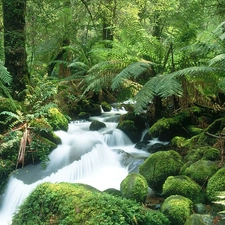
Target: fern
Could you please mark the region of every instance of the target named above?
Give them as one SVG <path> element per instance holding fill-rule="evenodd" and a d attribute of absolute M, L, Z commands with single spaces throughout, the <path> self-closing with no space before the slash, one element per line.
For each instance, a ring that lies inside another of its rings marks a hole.
<path fill-rule="evenodd" d="M 136 78 L 144 72 L 148 70 L 152 65 L 152 63 L 147 61 L 140 61 L 131 64 L 124 69 L 117 75 L 113 81 L 111 86 L 113 90 L 114 90 L 120 86 L 123 82 L 125 80 L 133 78 Z"/>

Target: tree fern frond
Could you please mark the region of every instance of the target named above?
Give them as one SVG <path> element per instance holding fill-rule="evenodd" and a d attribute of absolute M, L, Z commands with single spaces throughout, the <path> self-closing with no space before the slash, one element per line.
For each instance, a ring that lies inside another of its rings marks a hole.
<path fill-rule="evenodd" d="M 221 67 L 225 68 L 225 54 L 222 54 L 218 55 L 209 61 L 209 66 L 214 66 Z"/>
<path fill-rule="evenodd" d="M 155 83 L 156 77 L 152 77 L 142 88 L 137 94 L 134 99 L 136 102 L 134 106 L 134 109 L 135 113 L 138 113 L 144 109 L 142 108 L 145 108 L 147 104 L 153 100 L 155 93 Z"/>
<path fill-rule="evenodd" d="M 0 82 L 1 80 L 3 84 L 10 84 L 12 81 L 12 77 L 9 72 L 8 73 L 6 66 L 5 68 L 3 64 L 0 60 Z"/>
<path fill-rule="evenodd" d="M 157 76 L 156 79 L 157 82 L 155 82 L 155 93 L 160 96 L 165 98 L 173 95 L 180 96 L 181 96 L 183 92 L 181 83 L 178 80 L 167 75 L 162 75 L 164 76 Z"/>
<path fill-rule="evenodd" d="M 187 68 L 174 72 L 170 74 L 167 74 L 172 77 L 176 77 L 190 75 L 190 76 L 195 75 L 197 76 L 200 75 L 208 74 L 221 72 L 225 72 L 225 68 L 217 67 L 202 66 L 198 67 L 191 67 Z"/>
<path fill-rule="evenodd" d="M 124 79 L 129 79 L 133 77 L 134 78 L 138 77 L 140 75 L 152 66 L 152 63 L 148 61 L 140 61 L 131 64 L 119 73 L 115 78 L 112 83 L 112 88 L 113 90 L 119 87 L 122 83 Z"/>

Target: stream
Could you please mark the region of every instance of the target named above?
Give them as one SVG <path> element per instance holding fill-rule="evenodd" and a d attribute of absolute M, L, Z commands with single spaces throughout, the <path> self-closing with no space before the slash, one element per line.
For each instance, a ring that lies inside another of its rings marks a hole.
<path fill-rule="evenodd" d="M 129 172 L 137 170 L 138 166 L 143 160 L 149 156 L 149 153 L 134 148 L 134 145 L 125 133 L 120 130 L 116 129 L 120 115 L 127 112 L 124 110 L 115 110 L 113 108 L 111 112 L 104 113 L 99 117 L 91 117 L 90 120 L 98 120 L 106 123 L 106 128 L 96 131 L 89 131 L 90 121 L 74 121 L 70 123 L 67 132 L 61 131 L 54 132 L 61 138 L 62 142 L 49 156 L 50 161 L 47 164 L 46 170 L 43 170 L 40 164 L 33 165 L 29 165 L 15 171 L 10 178 L 5 192 L 1 198 L 0 213 L 0 225 L 10 225 L 12 216 L 24 200 L 36 186 L 44 182 L 49 182 L 53 183 L 60 182 L 83 183 L 88 184 L 102 191 L 111 188 L 120 189 L 120 182 L 126 177 Z"/>

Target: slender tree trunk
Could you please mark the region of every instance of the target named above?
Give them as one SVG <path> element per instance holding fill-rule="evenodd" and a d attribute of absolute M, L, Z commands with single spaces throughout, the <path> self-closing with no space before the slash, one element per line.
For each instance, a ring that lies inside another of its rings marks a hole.
<path fill-rule="evenodd" d="M 25 47 L 26 36 L 25 31 L 25 22 L 26 4 L 26 0 L 2 0 L 3 13 L 4 31 L 4 38 L 5 60 L 5 65 L 8 70 L 13 78 L 13 82 L 12 86 L 13 92 L 13 97 L 18 100 L 24 100 L 24 94 L 23 92 L 29 80 L 29 75 L 27 61 L 27 55 Z"/>

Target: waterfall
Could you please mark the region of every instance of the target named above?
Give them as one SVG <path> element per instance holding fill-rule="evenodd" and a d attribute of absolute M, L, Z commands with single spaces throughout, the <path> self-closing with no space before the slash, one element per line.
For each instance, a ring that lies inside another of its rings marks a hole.
<path fill-rule="evenodd" d="M 70 123 L 67 132 L 61 131 L 57 131 L 56 134 L 61 138 L 62 142 L 49 156 L 50 161 L 47 164 L 46 170 L 42 169 L 40 164 L 26 166 L 22 169 L 19 169 L 12 174 L 10 178 L 5 192 L 2 197 L 0 212 L 0 225 L 10 224 L 10 222 L 12 215 L 18 208 L 24 200 L 38 184 L 45 182 L 60 182 L 83 183 L 88 184 L 102 191 L 109 188 L 119 189 L 121 181 L 128 175 L 128 165 L 121 163 L 124 154 L 120 154 L 116 149 L 126 149 L 125 157 L 135 153 L 147 158 L 148 154 L 139 150 L 135 149 L 133 144 L 127 136 L 121 131 L 116 128 L 119 115 L 117 110 L 109 113 L 103 113 L 103 116 L 90 119 L 97 119 L 105 122 L 107 128 L 105 128 L 99 131 L 89 131 L 90 122 L 84 121 L 75 121 Z"/>

